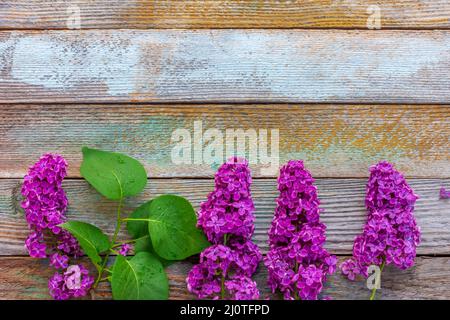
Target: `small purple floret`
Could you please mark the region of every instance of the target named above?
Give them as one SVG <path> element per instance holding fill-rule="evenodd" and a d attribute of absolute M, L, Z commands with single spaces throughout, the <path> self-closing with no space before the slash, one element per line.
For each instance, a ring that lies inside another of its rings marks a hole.
<path fill-rule="evenodd" d="M 127 256 L 130 251 L 132 248 L 133 247 L 129 244 L 126 243 L 121 245 L 119 250 L 118 253 L 123 256 Z"/>
<path fill-rule="evenodd" d="M 450 199 L 450 191 L 446 191 L 446 190 L 443 186 L 440 190 L 440 198 L 443 199 Z"/>

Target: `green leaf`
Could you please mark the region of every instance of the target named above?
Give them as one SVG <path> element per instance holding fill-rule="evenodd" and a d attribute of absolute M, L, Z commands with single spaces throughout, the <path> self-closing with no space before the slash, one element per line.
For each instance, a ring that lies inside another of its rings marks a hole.
<path fill-rule="evenodd" d="M 149 221 L 148 226 L 153 246 L 157 254 L 163 258 L 169 260 L 181 260 L 198 253 L 210 245 L 202 231 L 196 228 L 197 221 L 195 212 L 191 204 L 185 199 L 181 197 L 173 195 L 163 195 L 153 200 L 149 205 Z"/>
<path fill-rule="evenodd" d="M 168 299 L 169 292 L 167 275 L 158 259 L 149 253 L 145 252 L 140 252 L 130 259 L 124 257 L 119 255 L 116 258 L 111 279 L 112 292 L 114 300 L 159 300 Z"/>
<path fill-rule="evenodd" d="M 137 239 L 134 245 L 134 249 L 135 253 L 142 252 L 148 252 L 156 256 L 160 260 L 164 267 L 168 266 L 174 262 L 162 258 L 156 253 L 152 245 L 148 229 L 148 221 L 135 221 L 131 220 L 127 222 L 127 229 L 129 233 L 133 239 Z M 129 219 L 149 219 L 150 211 L 150 206 L 151 200 L 146 203 L 142 205 L 133 212 L 129 217 Z"/>
<path fill-rule="evenodd" d="M 95 265 L 98 266 L 102 260 L 99 254 L 109 250 L 110 242 L 108 238 L 100 229 L 93 225 L 84 222 L 76 221 L 69 221 L 59 226 L 70 232 L 78 241 L 80 245 L 83 250 Z"/>
<path fill-rule="evenodd" d="M 122 154 L 104 151 L 82 147 L 83 157 L 83 161 L 80 170 L 82 176 L 100 193 L 107 198 L 113 200 L 119 200 L 124 197 L 136 195 L 142 191 L 146 185 L 147 181 L 147 174 L 144 168 L 140 162 L 132 158 Z"/>

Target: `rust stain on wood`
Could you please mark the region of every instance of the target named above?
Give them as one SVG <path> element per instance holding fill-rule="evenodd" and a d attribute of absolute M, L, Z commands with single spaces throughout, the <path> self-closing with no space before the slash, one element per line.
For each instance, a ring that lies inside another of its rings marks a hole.
<path fill-rule="evenodd" d="M 226 129 L 279 130 L 279 147 L 280 165 L 291 159 L 304 159 L 316 177 L 366 177 L 370 165 L 382 160 L 389 160 L 408 176 L 421 177 L 450 177 L 450 162 L 448 147 L 450 140 L 450 106 L 380 105 L 373 106 L 361 105 L 230 105 L 141 105 L 0 105 L 0 117 L 6 121 L 0 121 L 0 177 L 18 178 L 25 174 L 28 166 L 32 164 L 45 152 L 57 152 L 63 154 L 70 163 L 69 171 L 70 177 L 80 177 L 81 149 L 83 145 L 126 153 L 139 159 L 145 164 L 151 177 L 211 177 L 216 169 L 208 165 L 187 164 L 177 165 L 172 162 L 171 153 L 174 144 L 171 140 L 172 132 L 178 129 L 187 129 L 193 136 L 195 120 L 203 124 L 203 133 L 210 128 L 218 129 L 225 135 Z M 261 177 L 262 164 L 251 165 L 254 177 Z"/>

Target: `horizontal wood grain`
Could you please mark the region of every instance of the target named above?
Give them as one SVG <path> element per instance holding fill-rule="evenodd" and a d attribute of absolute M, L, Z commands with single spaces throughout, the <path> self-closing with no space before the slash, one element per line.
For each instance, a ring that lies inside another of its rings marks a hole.
<path fill-rule="evenodd" d="M 389 266 L 384 269 L 381 280 L 381 294 L 377 293 L 377 299 L 450 299 L 450 267 L 450 257 L 431 258 L 417 256 L 415 266 L 405 271 Z M 41 260 L 24 257 L 0 257 L 0 299 L 49 299 L 47 284 L 48 279 L 54 272 L 45 259 Z M 328 296 L 335 300 L 367 300 L 371 292 L 366 288 L 364 280 L 350 281 L 346 279 L 337 271 L 334 275 L 330 276 L 321 295 Z M 170 299 L 195 299 L 195 297 L 187 291 L 185 280 L 187 274 L 195 262 L 195 258 L 189 261 L 179 262 L 167 268 L 170 286 Z M 267 284 L 267 272 L 262 263 L 253 278 L 257 282 L 262 298 L 280 299 L 277 294 L 271 294 Z M 87 299 L 111 299 L 110 284 L 102 283 L 96 291 L 91 293 Z M 89 265 L 85 258 L 82 264 Z M 340 257 L 341 263 L 346 257 Z"/>
<path fill-rule="evenodd" d="M 129 154 L 144 163 L 150 177 L 212 177 L 217 166 L 206 164 L 175 164 L 172 160 L 171 153 L 176 143 L 171 141 L 172 132 L 183 128 L 188 129 L 194 140 L 194 122 L 201 121 L 203 133 L 209 129 L 219 129 L 225 137 L 227 129 L 279 130 L 279 151 L 280 165 L 291 159 L 303 159 L 315 177 L 367 177 L 369 166 L 381 160 L 388 160 L 394 163 L 399 170 L 411 177 L 450 177 L 450 160 L 448 148 L 450 141 L 450 106 L 384 105 L 158 105 L 0 105 L 0 178 L 20 178 L 24 176 L 29 166 L 36 162 L 41 155 L 47 152 L 61 153 L 69 161 L 69 177 L 80 177 L 79 168 L 82 159 L 81 150 L 82 145 Z M 267 174 L 261 170 L 264 166 L 259 162 L 251 165 L 254 178 Z M 221 162 L 226 161 L 226 151 Z M 268 143 L 269 150 L 274 144 Z"/>
<path fill-rule="evenodd" d="M 0 103 L 41 102 L 51 103 L 58 102 L 225 102 L 254 102 L 407 103 L 450 103 L 450 73 L 450 31 L 384 31 L 378 32 L 350 30 L 86 30 L 64 31 L 16 31 L 0 33 Z"/>
<path fill-rule="evenodd" d="M 350 254 L 355 236 L 361 233 L 366 219 L 366 211 L 364 205 L 366 179 L 318 179 L 317 184 L 322 205 L 325 211 L 321 216 L 323 221 L 327 226 L 327 240 L 326 247 L 336 254 Z M 440 186 L 450 186 L 450 179 L 409 179 L 411 186 L 420 197 L 416 206 L 415 215 L 422 232 L 422 242 L 417 251 L 422 255 L 440 254 L 438 255 L 450 254 L 450 201 L 438 199 Z M 23 213 L 19 207 L 21 180 L 0 179 L 0 255 L 25 255 L 24 242 L 28 232 Z M 64 185 L 70 204 L 68 214 L 69 219 L 81 220 L 95 224 L 109 234 L 113 233 L 115 224 L 117 203 L 105 200 L 83 180 L 65 180 Z M 201 202 L 206 200 L 207 194 L 214 189 L 213 179 L 198 180 L 194 179 L 151 179 L 141 195 L 126 202 L 125 209 L 128 213 L 141 204 L 161 194 L 176 194 L 186 197 L 197 210 Z M 267 249 L 268 230 L 272 220 L 275 207 L 275 200 L 278 194 L 275 179 L 258 179 L 253 182 L 252 193 L 256 209 L 256 215 L 254 240 L 265 253 Z M 124 231 L 120 238 L 127 238 Z"/>
<path fill-rule="evenodd" d="M 374 12 L 369 9 L 376 3 L 380 11 L 382 28 L 391 29 L 414 28 L 449 28 L 450 4 L 445 0 L 379 0 L 375 2 L 367 0 L 296 0 L 292 1 L 278 0 L 141 0 L 122 1 L 118 0 L 61 0 L 57 1 L 51 0 L 3 0 L 0 6 L 0 29 L 60 29 L 73 28 L 69 21 L 78 7 L 81 19 L 80 28 L 234 28 L 366 28 L 369 15 Z"/>

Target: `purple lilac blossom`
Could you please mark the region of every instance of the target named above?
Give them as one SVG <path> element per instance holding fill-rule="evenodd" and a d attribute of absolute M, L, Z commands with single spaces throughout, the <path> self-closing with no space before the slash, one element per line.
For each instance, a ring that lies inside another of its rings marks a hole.
<path fill-rule="evenodd" d="M 319 214 L 323 210 L 318 207 L 320 203 L 317 194 L 317 190 L 310 172 L 306 170 L 302 161 L 291 160 L 281 168 L 278 180 L 278 189 L 280 194 L 277 200 L 277 205 L 269 233 L 269 251 L 265 259 L 265 264 L 268 269 L 269 276 L 268 283 L 273 292 L 280 291 L 286 300 L 296 299 L 309 300 L 317 300 L 328 275 L 335 273 L 337 258 L 329 253 L 323 247 L 326 239 L 325 235 L 326 227 L 320 220 Z"/>
<path fill-rule="evenodd" d="M 68 203 L 67 198 L 61 184 L 66 175 L 66 171 L 67 163 L 61 156 L 57 155 L 45 154 L 36 164 L 30 168 L 28 173 L 24 178 L 22 189 L 22 194 L 25 198 L 21 205 L 25 211 L 26 219 L 30 227 L 38 232 L 42 232 L 48 229 L 53 232 L 58 233 L 60 229 L 57 225 L 65 221 L 64 216 Z"/>
<path fill-rule="evenodd" d="M 245 276 L 241 276 L 235 275 L 228 280 L 224 282 L 224 286 L 231 297 L 232 300 L 255 300 L 259 299 L 259 291 L 256 282 L 250 278 Z"/>
<path fill-rule="evenodd" d="M 45 243 L 43 238 L 43 234 L 39 232 L 31 232 L 25 241 L 25 246 L 31 257 L 38 258 L 45 258 L 47 257 L 46 252 L 47 247 Z"/>
<path fill-rule="evenodd" d="M 67 231 L 57 226 L 66 221 L 65 213 L 69 202 L 62 187 L 62 182 L 67 173 L 67 163 L 61 155 L 44 154 L 36 164 L 29 168 L 29 173 L 25 176 L 21 192 L 24 198 L 21 205 L 25 212 L 25 216 L 30 232 L 25 242 L 25 246 L 31 257 L 40 258 L 50 258 L 50 264 L 56 269 L 67 269 L 69 265 L 69 256 L 79 257 L 83 254 L 77 240 Z M 87 270 L 83 267 L 81 272 L 82 280 L 82 288 L 71 292 L 63 288 L 68 278 L 67 271 L 63 274 L 57 273 L 50 279 L 49 284 L 50 294 L 57 299 L 66 299 L 86 294 L 92 284 Z M 46 243 L 47 237 L 55 240 L 52 245 Z"/>
<path fill-rule="evenodd" d="M 191 293 L 195 294 L 200 298 L 207 298 L 218 299 L 222 297 L 235 300 L 259 299 L 259 292 L 255 282 L 250 279 L 262 258 L 261 254 L 258 248 L 251 240 L 254 230 L 254 207 L 250 192 L 251 176 L 248 164 L 245 160 L 238 158 L 232 158 L 220 167 L 215 177 L 215 190 L 209 194 L 206 202 L 202 203 L 198 215 L 198 225 L 205 233 L 212 246 L 204 250 L 200 256 L 200 263 L 192 268 L 186 280 L 188 289 Z"/>
<path fill-rule="evenodd" d="M 72 236 L 69 232 L 65 230 L 61 230 L 59 234 L 57 236 L 58 241 L 57 248 L 58 249 L 66 254 L 70 255 L 74 257 L 79 257 L 83 255 L 83 253 L 75 237 Z"/>
<path fill-rule="evenodd" d="M 215 190 L 208 195 L 207 201 L 202 203 L 198 216 L 198 225 L 205 233 L 209 241 L 216 244 L 222 242 L 225 235 L 232 237 L 237 237 L 245 239 L 250 239 L 254 230 L 254 205 L 250 193 L 251 175 L 246 161 L 239 158 L 233 158 L 221 166 L 215 176 Z"/>
<path fill-rule="evenodd" d="M 24 198 L 21 205 L 25 212 L 25 217 L 31 232 L 26 241 L 25 245 L 31 257 L 42 258 L 47 257 L 46 249 L 44 238 L 45 235 L 52 235 L 56 237 L 58 244 L 58 248 L 67 254 L 77 256 L 81 256 L 81 251 L 76 240 L 68 232 L 61 229 L 58 225 L 66 221 L 65 212 L 68 205 L 68 201 L 62 186 L 62 182 L 67 173 L 67 163 L 64 158 L 58 155 L 44 154 L 37 163 L 30 168 L 28 173 L 24 178 L 22 189 L 22 194 Z"/>
<path fill-rule="evenodd" d="M 50 265 L 51 265 L 57 269 L 64 269 L 68 268 L 69 259 L 68 256 L 60 254 L 61 253 L 55 253 L 50 256 Z"/>
<path fill-rule="evenodd" d="M 123 256 L 127 256 L 129 252 L 132 248 L 133 247 L 129 244 L 126 243 L 121 245 L 119 250 L 118 253 Z"/>
<path fill-rule="evenodd" d="M 56 300 L 67 300 L 71 298 L 76 298 L 81 297 L 87 295 L 94 282 L 94 277 L 90 276 L 88 270 L 82 265 L 74 265 L 69 267 L 62 273 L 55 273 L 49 280 L 48 285 L 49 291 L 52 297 Z"/>
<path fill-rule="evenodd" d="M 392 164 L 384 161 L 370 168 L 370 176 L 367 186 L 366 205 L 368 212 L 368 218 L 362 234 L 355 238 L 353 249 L 353 257 L 342 264 L 340 268 L 343 274 L 353 281 L 357 275 L 369 276 L 367 272 L 370 265 L 394 265 L 403 270 L 407 269 L 414 265 L 416 253 L 416 248 L 420 242 L 420 229 L 417 225 L 413 213 L 415 203 L 418 197 L 409 186 L 401 173 L 395 170 Z"/>
<path fill-rule="evenodd" d="M 450 197 L 450 191 L 446 191 L 446 190 L 443 186 L 440 190 L 440 198 L 443 199 L 449 199 Z"/>

